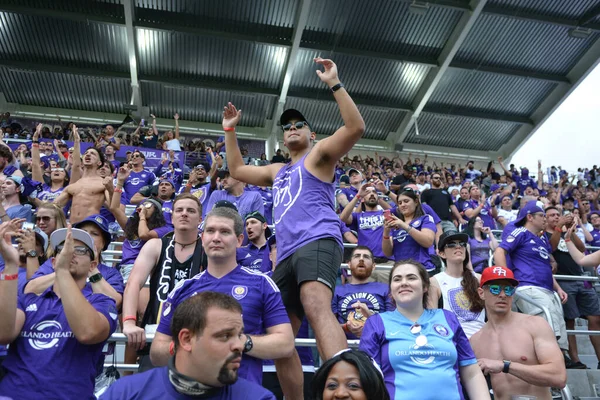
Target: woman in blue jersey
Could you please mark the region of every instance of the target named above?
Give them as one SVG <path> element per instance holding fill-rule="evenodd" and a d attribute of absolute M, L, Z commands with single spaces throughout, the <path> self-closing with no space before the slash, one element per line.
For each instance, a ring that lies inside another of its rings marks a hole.
<path fill-rule="evenodd" d="M 405 189 L 398 193 L 397 202 L 397 208 L 396 213 L 384 214 L 385 219 L 382 242 L 382 249 L 385 256 L 392 258 L 396 261 L 407 259 L 413 259 L 419 262 L 425 266 L 427 270 L 434 270 L 435 266 L 431 260 L 429 254 L 429 249 L 433 244 L 435 237 L 436 227 L 432 217 L 424 213 L 418 196 L 414 190 L 410 189 Z"/>
<path fill-rule="evenodd" d="M 382 369 L 386 386 L 392 400 L 407 399 L 432 400 L 463 400 L 463 386 L 470 399 L 486 400 L 490 398 L 486 382 L 466 336 L 456 316 L 449 311 L 438 309 L 426 309 L 430 287 L 428 273 L 421 264 L 412 260 L 397 262 L 391 271 L 389 280 L 390 292 L 396 303 L 397 310 L 377 314 L 367 319 L 360 342 L 359 348 L 375 359 Z"/>

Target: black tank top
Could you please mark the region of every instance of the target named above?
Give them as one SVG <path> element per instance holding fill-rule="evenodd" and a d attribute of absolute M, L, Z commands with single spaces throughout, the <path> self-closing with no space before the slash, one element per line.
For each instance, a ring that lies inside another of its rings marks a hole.
<path fill-rule="evenodd" d="M 166 300 L 168 295 L 179 281 L 191 278 L 207 267 L 207 258 L 202 246 L 201 238 L 198 238 L 193 255 L 183 262 L 179 262 L 176 258 L 174 252 L 175 248 L 174 233 L 170 233 L 161 238 L 162 245 L 160 257 L 151 274 L 149 300 L 142 322 L 142 327 L 148 324 L 158 324 L 161 311 L 161 305 Z"/>

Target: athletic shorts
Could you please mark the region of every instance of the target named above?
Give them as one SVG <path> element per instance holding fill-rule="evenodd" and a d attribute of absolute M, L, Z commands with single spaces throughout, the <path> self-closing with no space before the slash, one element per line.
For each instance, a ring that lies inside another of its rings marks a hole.
<path fill-rule="evenodd" d="M 293 312 L 301 320 L 305 314 L 300 298 L 300 286 L 306 281 L 318 281 L 330 288 L 333 294 L 342 259 L 342 249 L 336 240 L 329 238 L 324 238 L 309 243 L 299 248 L 291 255 L 280 262 L 273 273 L 272 278 L 280 290 L 283 302 L 288 312 Z"/>
<path fill-rule="evenodd" d="M 563 304 L 564 315 L 565 319 L 570 320 L 585 316 L 595 316 L 600 315 L 600 305 L 596 291 L 592 288 L 588 288 L 584 287 L 584 282 L 580 281 L 560 281 L 560 286 L 568 295 L 567 303 Z"/>

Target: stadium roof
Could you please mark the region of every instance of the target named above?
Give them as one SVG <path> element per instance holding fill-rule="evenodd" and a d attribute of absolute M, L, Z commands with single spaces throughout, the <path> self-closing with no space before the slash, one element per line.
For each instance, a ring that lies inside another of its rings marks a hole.
<path fill-rule="evenodd" d="M 279 131 L 275 121 L 284 108 L 301 108 L 319 134 L 330 135 L 342 122 L 332 97 L 316 75 L 313 57 L 332 58 L 338 65 L 341 77 L 367 122 L 362 148 L 468 154 L 489 157 L 499 155 L 510 156 L 588 74 L 600 60 L 600 0 L 435 0 L 429 1 L 391 0 L 222 0 L 218 1 L 172 0 L 104 0 L 82 2 L 67 0 L 0 0 L 0 107 L 18 112 L 75 110 L 124 115 L 127 105 L 137 106 L 137 114 L 146 117 L 151 113 L 168 120 L 177 111 L 185 121 L 195 121 L 219 131 L 223 104 L 230 100 L 245 111 L 241 124 L 254 136 L 265 139 Z"/>

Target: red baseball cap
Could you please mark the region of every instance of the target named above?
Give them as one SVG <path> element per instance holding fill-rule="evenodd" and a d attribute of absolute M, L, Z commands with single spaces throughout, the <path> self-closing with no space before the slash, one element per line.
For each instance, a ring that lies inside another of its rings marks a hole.
<path fill-rule="evenodd" d="M 484 269 L 481 276 L 480 282 L 480 286 L 483 287 L 487 283 L 491 281 L 502 280 L 506 280 L 510 281 L 515 286 L 519 286 L 519 281 L 514 278 L 513 272 L 509 269 L 505 267 L 499 266 L 491 266 Z"/>

